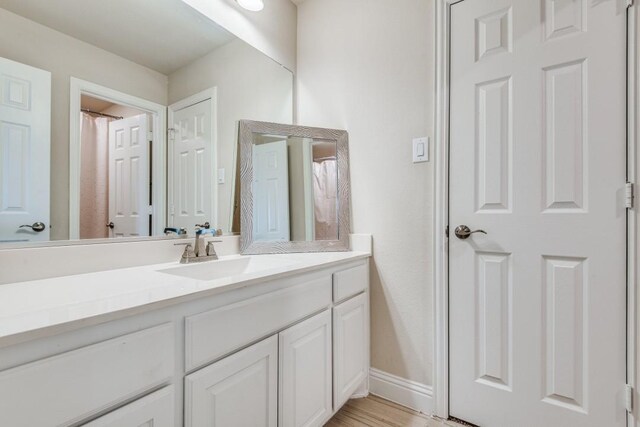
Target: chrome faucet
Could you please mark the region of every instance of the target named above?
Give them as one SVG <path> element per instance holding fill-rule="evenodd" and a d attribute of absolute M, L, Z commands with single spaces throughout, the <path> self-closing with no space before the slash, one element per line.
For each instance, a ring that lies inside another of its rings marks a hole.
<path fill-rule="evenodd" d="M 203 229 L 197 229 L 195 235 L 195 246 L 194 253 L 196 257 L 215 257 L 212 259 L 218 259 L 217 255 L 213 247 L 213 242 L 209 242 L 205 249 L 205 240 L 203 236 L 210 234 L 210 235 L 215 236 L 217 231 L 213 229 L 201 228 Z M 211 254 L 209 253 L 210 249 L 213 250 Z"/>
<path fill-rule="evenodd" d="M 205 245 L 205 240 L 203 236 L 208 234 L 216 236 L 217 234 L 215 229 L 204 228 L 196 227 L 194 247 L 190 244 L 186 245 L 181 258 L 180 263 L 184 264 L 204 261 L 217 260 L 218 256 L 214 247 L 214 243 L 222 242 L 220 240 L 214 241 L 210 241 Z"/>

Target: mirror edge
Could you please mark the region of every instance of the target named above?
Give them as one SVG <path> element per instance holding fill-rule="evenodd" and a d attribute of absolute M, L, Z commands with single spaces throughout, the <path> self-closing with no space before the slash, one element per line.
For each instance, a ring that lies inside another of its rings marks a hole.
<path fill-rule="evenodd" d="M 349 164 L 348 131 L 342 130 L 246 120 L 240 120 L 239 126 L 240 168 L 240 183 L 241 189 L 240 202 L 241 206 L 240 217 L 240 250 L 242 254 L 247 255 L 282 253 L 319 252 L 342 252 L 350 250 L 349 237 L 351 232 L 350 215 L 350 187 Z M 338 240 L 312 241 L 264 242 L 257 242 L 253 240 L 253 191 L 252 186 L 253 174 L 252 146 L 254 133 L 258 133 L 328 140 L 336 140 L 338 165 Z"/>

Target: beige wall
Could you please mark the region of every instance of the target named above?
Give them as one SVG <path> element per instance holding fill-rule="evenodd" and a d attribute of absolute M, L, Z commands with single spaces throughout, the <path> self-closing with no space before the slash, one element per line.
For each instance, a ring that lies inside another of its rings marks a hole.
<path fill-rule="evenodd" d="M 371 278 L 372 367 L 425 384 L 432 383 L 432 215 L 433 163 L 412 164 L 411 149 L 412 137 L 432 136 L 434 72 L 433 53 L 433 2 L 422 0 L 307 0 L 298 6 L 297 121 L 305 125 L 342 128 L 349 131 L 352 186 L 353 230 L 357 233 L 373 233 L 374 259 Z"/>
<path fill-rule="evenodd" d="M 239 120 L 245 119 L 283 123 L 292 123 L 293 87 L 293 76 L 290 72 L 241 40 L 234 40 L 191 64 L 169 75 L 169 102 L 173 103 L 211 87 L 217 87 L 217 120 L 218 168 L 224 168 L 226 173 L 226 183 L 218 186 L 218 216 L 214 219 L 216 226 L 226 231 L 230 230 L 231 201 L 234 188 L 234 165 Z"/>
<path fill-rule="evenodd" d="M 166 105 L 167 89 L 167 77 L 103 50 L 65 35 L 1 9 L 0 10 L 0 40 L 7 41 L 0 44 L 0 56 L 32 66 L 50 71 L 52 75 L 52 83 L 51 176 L 51 236 L 52 240 L 67 239 L 69 232 L 69 217 L 68 213 L 69 191 L 69 83 L 72 76 L 162 104 Z"/>
<path fill-rule="evenodd" d="M 296 62 L 296 6 L 289 0 L 265 0 L 265 9 L 259 13 L 247 11 L 241 8 L 235 0 L 182 0 L 204 15 L 215 21 L 219 25 L 291 70 L 295 72 Z"/>
<path fill-rule="evenodd" d="M 290 231 L 290 239 L 296 241 L 303 241 L 307 240 L 306 231 L 305 193 L 304 170 L 304 164 L 305 160 L 303 146 L 306 138 L 290 137 L 287 142 L 288 153 L 289 199 Z"/>

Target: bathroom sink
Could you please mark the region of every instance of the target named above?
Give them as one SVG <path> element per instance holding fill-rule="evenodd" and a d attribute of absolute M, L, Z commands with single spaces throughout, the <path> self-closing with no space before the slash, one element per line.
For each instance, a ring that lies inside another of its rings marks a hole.
<path fill-rule="evenodd" d="M 158 270 L 160 272 L 193 279 L 207 281 L 263 271 L 285 267 L 295 264 L 295 260 L 285 258 L 280 255 L 261 255 L 259 256 L 237 256 L 211 261 Z"/>

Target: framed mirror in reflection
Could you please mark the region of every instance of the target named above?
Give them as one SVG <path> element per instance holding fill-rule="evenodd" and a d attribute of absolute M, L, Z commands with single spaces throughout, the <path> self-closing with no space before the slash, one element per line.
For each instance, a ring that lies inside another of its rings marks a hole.
<path fill-rule="evenodd" d="M 242 118 L 291 123 L 293 112 L 293 73 L 179 0 L 158 0 L 151 2 L 120 0 L 33 0 L 0 0 L 0 245 L 67 244 L 79 239 L 85 242 L 162 237 L 173 231 L 193 233 L 197 224 L 230 233 L 234 209 L 238 123 Z"/>
<path fill-rule="evenodd" d="M 255 253 L 329 251 L 348 250 L 349 218 L 349 203 L 348 136 L 346 131 L 286 125 L 252 121 L 241 121 L 240 127 L 241 191 L 240 203 L 241 247 L 243 253 Z"/>

